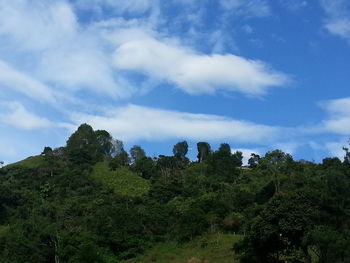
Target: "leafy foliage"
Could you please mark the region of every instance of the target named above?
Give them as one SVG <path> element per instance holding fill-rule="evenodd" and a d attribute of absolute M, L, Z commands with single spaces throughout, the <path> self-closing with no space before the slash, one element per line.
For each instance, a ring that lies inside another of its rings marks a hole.
<path fill-rule="evenodd" d="M 55 149 L 46 146 L 41 155 L 28 158 L 20 162 L 0 168 L 0 263 L 39 263 L 56 262 L 79 263 L 83 262 L 112 263 L 137 257 L 144 262 L 156 261 L 165 262 L 233 262 L 234 254 L 227 249 L 234 244 L 234 251 L 242 263 L 247 262 L 271 263 L 278 262 L 347 263 L 350 259 L 350 167 L 348 161 L 349 153 L 346 147 L 344 162 L 337 158 L 325 158 L 321 164 L 293 160 L 292 156 L 279 150 L 269 152 L 263 157 L 252 155 L 250 161 L 250 169 L 242 169 L 242 152 L 231 152 L 231 146 L 225 143 L 214 152 L 208 143 L 202 142 L 197 143 L 198 161 L 191 162 L 186 156 L 189 147 L 186 141 L 177 143 L 173 149 L 174 156 L 161 155 L 157 158 L 147 157 L 141 146 L 134 146 L 130 151 L 131 161 L 121 141 L 115 139 L 106 131 L 100 130 L 94 131 L 90 125 L 83 124 L 69 138 L 66 146 Z M 175 251 L 170 259 L 166 254 L 167 249 Z M 209 249 L 216 252 L 216 258 L 208 254 Z M 146 250 L 150 251 L 143 257 L 139 255 Z M 224 244 L 218 239 L 225 239 Z M 218 237 L 214 243 L 214 236 Z"/>

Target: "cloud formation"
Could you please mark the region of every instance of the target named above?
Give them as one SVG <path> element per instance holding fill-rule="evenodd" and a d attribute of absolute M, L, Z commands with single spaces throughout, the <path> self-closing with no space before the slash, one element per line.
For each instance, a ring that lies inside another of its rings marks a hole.
<path fill-rule="evenodd" d="M 220 0 L 220 5 L 221 3 L 222 7 L 232 12 L 236 15 L 241 15 L 251 17 L 263 17 L 267 16 L 271 14 L 270 7 L 267 2 L 268 1 L 262 0 Z"/>
<path fill-rule="evenodd" d="M 0 64 L 3 72 L 0 76 L 0 81 L 12 89 L 24 92 L 31 96 L 53 101 L 52 93 L 63 93 L 69 98 L 84 90 L 100 95 L 107 95 L 115 99 L 127 98 L 140 91 L 141 83 L 129 75 L 143 73 L 159 84 L 166 82 L 189 94 L 214 94 L 218 90 L 222 90 L 250 95 L 264 95 L 269 87 L 284 86 L 289 79 L 286 75 L 273 69 L 263 61 L 249 59 L 229 53 L 223 54 L 205 54 L 198 52 L 196 46 L 184 45 L 179 37 L 168 38 L 167 32 L 156 32 L 158 20 L 153 21 L 155 11 L 138 18 L 127 19 L 120 17 L 113 20 L 103 19 L 82 24 L 79 20 L 76 11 L 87 6 L 83 1 L 72 1 L 76 5 L 63 1 L 48 1 L 44 2 L 37 0 L 30 1 L 21 0 L 7 1 L 1 0 L 0 5 L 0 36 L 2 40 L 2 48 L 11 50 L 9 57 Z M 159 3 L 146 0 L 120 1 L 95 0 L 91 5 L 104 9 L 112 6 L 119 10 L 127 12 L 145 12 Z M 255 0 L 248 3 L 224 1 L 223 5 L 230 9 L 250 9 Z M 222 50 L 221 44 L 213 43 L 213 50 Z M 259 1 L 259 6 L 265 1 Z"/>
<path fill-rule="evenodd" d="M 52 127 L 54 124 L 46 118 L 40 117 L 28 111 L 21 103 L 17 102 L 8 102 L 6 103 L 2 103 L 0 106 L 2 109 L 2 114 L 0 122 L 1 123 L 5 124 L 22 129 L 29 130 L 37 129 L 46 128 Z"/>
<path fill-rule="evenodd" d="M 127 106 L 114 109 L 109 109 L 105 114 L 97 115 L 92 115 L 77 113 L 73 114 L 72 121 L 78 125 L 81 123 L 88 123 L 97 129 L 105 129 L 111 132 L 117 138 L 128 142 L 140 140 L 145 140 L 154 141 L 177 138 L 178 139 L 219 141 L 222 140 L 228 140 L 234 142 L 259 143 L 265 143 L 272 138 L 277 138 L 279 130 L 278 128 L 253 123 L 224 117 L 215 115 L 195 114 L 140 106 L 131 104 Z"/>
<path fill-rule="evenodd" d="M 332 100 L 322 103 L 322 105 L 328 113 L 329 117 L 328 119 L 323 121 L 322 128 L 326 131 L 338 134 L 345 135 L 350 135 L 350 97 L 344 98 Z"/>
<path fill-rule="evenodd" d="M 320 0 L 322 6 L 328 16 L 325 22 L 324 26 L 330 33 L 345 39 L 350 42 L 350 6 L 348 1 L 344 0 Z"/>
<path fill-rule="evenodd" d="M 152 6 L 152 0 L 127 0 L 129 1 L 122 0 L 92 0 L 88 1 L 84 0 L 74 0 L 75 5 L 79 8 L 84 9 L 94 10 L 96 12 L 103 12 L 103 9 L 109 9 L 118 14 L 126 12 L 139 14 L 148 11 Z M 153 0 L 153 3 L 157 1 Z"/>
<path fill-rule="evenodd" d="M 56 99 L 53 91 L 49 87 L 37 80 L 26 74 L 27 73 L 20 72 L 9 65 L 3 61 L 0 60 L 0 85 L 4 88 L 13 90 L 33 99 L 33 100 L 37 100 L 42 102 L 46 102 L 52 104 L 56 104 Z"/>
<path fill-rule="evenodd" d="M 175 41 L 165 39 L 161 41 L 149 35 L 140 33 L 132 36 L 119 46 L 114 53 L 114 62 L 116 67 L 121 69 L 141 72 L 148 76 L 152 76 L 163 81 L 173 83 L 182 90 L 190 94 L 213 94 L 218 90 L 234 91 L 250 95 L 261 95 L 265 93 L 268 87 L 285 85 L 289 82 L 287 75 L 273 70 L 267 65 L 260 61 L 247 59 L 232 54 L 220 55 L 216 54 L 210 55 L 198 54 L 192 49 L 181 46 Z"/>

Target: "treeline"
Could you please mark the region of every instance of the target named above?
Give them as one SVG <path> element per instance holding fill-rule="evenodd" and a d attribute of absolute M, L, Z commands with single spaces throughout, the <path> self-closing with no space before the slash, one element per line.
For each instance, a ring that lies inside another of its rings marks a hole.
<path fill-rule="evenodd" d="M 344 147 L 344 161 L 337 158 L 325 158 L 321 164 L 293 160 L 292 156 L 279 150 L 272 151 L 260 156 L 253 154 L 249 160 L 249 168 L 242 169 L 242 152 L 232 153 L 230 145 L 223 143 L 215 152 L 206 141 L 197 143 L 198 154 L 196 162 L 186 158 L 188 147 L 186 140 L 173 146 L 173 156 L 148 157 L 140 146 L 133 146 L 128 153 L 125 149 L 122 142 L 113 138 L 107 131 L 93 130 L 91 126 L 83 124 L 69 138 L 66 146 L 57 149 L 45 148 L 38 162 L 25 165 L 20 163 L 0 168 L 0 263 L 24 263 L 59 262 L 80 263 L 95 262 L 99 263 L 116 262 L 133 257 L 157 243 L 169 240 L 186 242 L 197 236 L 213 232 L 225 232 L 241 234 L 243 240 L 232 247 L 242 263 L 297 262 L 350 262 L 350 152 Z M 149 191 L 142 196 L 127 196 L 120 194 L 91 175 L 95 164 L 103 161 L 117 177 L 119 169 L 126 169 L 136 174 L 149 184 Z"/>

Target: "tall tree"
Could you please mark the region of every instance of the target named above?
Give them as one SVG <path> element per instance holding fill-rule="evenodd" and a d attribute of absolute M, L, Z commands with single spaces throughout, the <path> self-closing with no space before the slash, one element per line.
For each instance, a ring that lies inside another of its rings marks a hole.
<path fill-rule="evenodd" d="M 198 162 L 203 162 L 207 160 L 211 152 L 211 148 L 209 144 L 210 143 L 204 142 L 198 142 L 197 144 L 198 156 L 197 154 Z"/>
<path fill-rule="evenodd" d="M 103 130 L 97 130 L 96 132 L 95 130 L 96 139 L 99 149 L 100 152 L 104 155 L 106 155 L 110 156 L 113 152 L 114 148 L 113 143 L 113 138 L 107 131 Z"/>
<path fill-rule="evenodd" d="M 146 157 L 145 151 L 139 146 L 138 145 L 134 145 L 130 150 L 130 154 L 132 163 L 136 163 L 139 160 Z"/>
<path fill-rule="evenodd" d="M 72 134 L 67 141 L 67 148 L 70 150 L 77 149 L 81 149 L 93 144 L 96 144 L 97 140 L 96 139 L 96 135 L 92 127 L 89 125 L 85 123 L 85 124 L 80 125 L 77 130 L 77 131 Z"/>
<path fill-rule="evenodd" d="M 280 177 L 282 172 L 286 173 L 289 165 L 293 162 L 293 159 L 291 155 L 283 152 L 284 151 L 279 150 L 275 150 L 265 154 L 264 158 L 261 158 L 259 162 L 262 166 L 266 168 L 270 171 L 275 187 L 275 192 L 277 193 L 280 191 L 281 177 Z"/>
<path fill-rule="evenodd" d="M 115 170 L 121 167 L 128 166 L 130 162 L 130 159 L 128 153 L 124 150 L 122 150 L 119 154 L 112 158 L 109 164 L 109 166 L 111 170 Z"/>
<path fill-rule="evenodd" d="M 237 152 L 234 154 L 231 153 L 231 149 L 230 145 L 226 143 L 222 143 L 217 151 L 210 155 L 209 160 L 208 158 L 209 170 L 211 173 L 216 175 L 219 179 L 230 183 L 234 182 L 235 179 L 238 172 L 236 168 L 242 165 L 242 152 Z"/>
<path fill-rule="evenodd" d="M 97 155 L 100 155 L 98 147 L 96 135 L 94 131 L 90 125 L 86 124 L 81 124 L 75 133 L 73 133 L 69 138 L 67 142 L 67 149 L 68 155 L 71 161 L 76 164 L 90 164 L 98 161 Z"/>
<path fill-rule="evenodd" d="M 251 156 L 248 161 L 248 164 L 250 168 L 255 168 L 257 167 L 259 163 L 260 157 L 258 154 L 252 153 L 251 152 Z"/>
<path fill-rule="evenodd" d="M 173 153 L 175 157 L 181 158 L 185 158 L 186 155 L 188 151 L 188 145 L 187 141 L 184 141 L 180 142 L 174 145 L 173 149 Z"/>

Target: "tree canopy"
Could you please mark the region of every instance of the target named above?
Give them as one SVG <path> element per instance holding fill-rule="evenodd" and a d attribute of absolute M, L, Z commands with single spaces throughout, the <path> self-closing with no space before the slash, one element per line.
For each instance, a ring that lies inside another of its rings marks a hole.
<path fill-rule="evenodd" d="M 280 150 L 272 150 L 261 157 L 253 153 L 249 162 L 250 168 L 242 167 L 242 152 L 233 152 L 229 144 L 224 143 L 214 151 L 207 142 L 197 142 L 198 160 L 187 159 L 188 144 L 185 140 L 174 145 L 172 156 L 160 155 L 156 158 L 147 156 L 141 146 L 134 145 L 130 150 L 130 156 L 124 148 L 123 142 L 112 137 L 107 131 L 95 130 L 87 124 L 82 124 L 69 138 L 66 146 L 55 149 L 46 146 L 40 155 L 0 168 L 0 263 L 39 263 L 56 262 L 78 263 L 85 262 L 112 263 L 136 257 L 146 249 L 162 242 L 173 241 L 184 243 L 209 233 L 231 233 L 239 236 L 239 241 L 232 245 L 236 259 L 243 263 L 278 263 L 282 262 L 329 263 L 350 263 L 350 181 L 349 150 L 344 146 L 344 160 L 334 157 L 325 158 L 322 163 L 317 163 L 294 160 L 291 155 Z M 202 243 L 200 248 L 205 249 L 206 244 Z"/>

